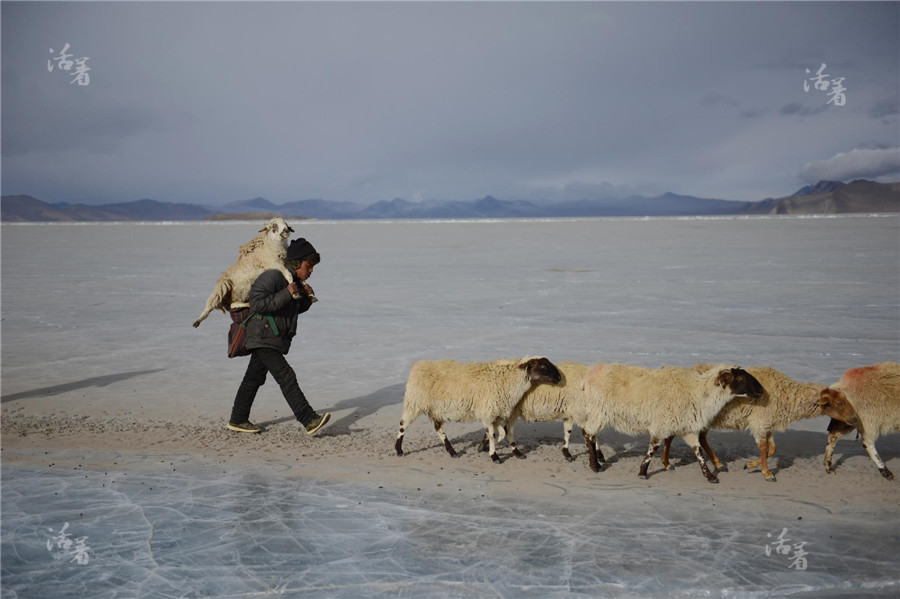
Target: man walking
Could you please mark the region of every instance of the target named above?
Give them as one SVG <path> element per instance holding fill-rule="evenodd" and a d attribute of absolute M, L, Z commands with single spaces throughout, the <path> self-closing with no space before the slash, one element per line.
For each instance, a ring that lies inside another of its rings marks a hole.
<path fill-rule="evenodd" d="M 306 312 L 315 300 L 314 291 L 306 283 L 321 257 L 307 240 L 300 238 L 292 241 L 287 250 L 286 263 L 294 273 L 294 281 L 288 284 L 280 270 L 264 271 L 251 286 L 249 298 L 251 317 L 246 326 L 246 348 L 252 351 L 250 361 L 236 395 L 228 428 L 237 432 L 259 433 L 262 429 L 249 421 L 250 411 L 259 387 L 264 384 L 268 373 L 272 374 L 295 416 L 303 425 L 308 434 L 313 435 L 323 428 L 330 420 L 330 413 L 318 414 L 309 404 L 299 386 L 295 372 L 285 357 L 296 334 L 299 314 Z M 301 297 L 295 300 L 291 296 L 298 293 Z"/>

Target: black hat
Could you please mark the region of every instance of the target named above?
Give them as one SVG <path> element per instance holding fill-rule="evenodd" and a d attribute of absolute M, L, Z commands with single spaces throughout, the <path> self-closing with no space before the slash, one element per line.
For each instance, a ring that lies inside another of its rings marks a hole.
<path fill-rule="evenodd" d="M 304 238 L 297 238 L 299 239 L 292 240 L 287 250 L 285 261 L 301 260 L 310 255 L 317 253 L 314 247 Z"/>

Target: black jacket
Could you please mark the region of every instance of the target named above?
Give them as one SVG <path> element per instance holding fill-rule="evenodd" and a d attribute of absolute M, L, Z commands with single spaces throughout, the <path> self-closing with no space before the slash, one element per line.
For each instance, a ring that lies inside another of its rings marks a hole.
<path fill-rule="evenodd" d="M 257 314 L 246 326 L 247 334 L 246 344 L 248 349 L 268 348 L 277 350 L 287 355 L 291 342 L 297 331 L 298 315 L 308 310 L 312 303 L 308 296 L 301 291 L 301 298 L 295 301 L 287 289 L 288 283 L 281 271 L 273 269 L 263 272 L 252 284 L 249 295 L 250 311 Z M 302 286 L 302 282 L 295 275 L 294 280 Z"/>

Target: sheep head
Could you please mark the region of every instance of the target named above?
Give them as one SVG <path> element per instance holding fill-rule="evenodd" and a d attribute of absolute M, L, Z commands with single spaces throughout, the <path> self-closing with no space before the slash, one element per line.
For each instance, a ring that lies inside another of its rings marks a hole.
<path fill-rule="evenodd" d="M 557 367 L 546 358 L 542 357 L 536 358 L 523 358 L 517 367 L 526 371 L 526 378 L 533 383 L 543 383 L 558 384 L 562 378 L 561 374 Z"/>
<path fill-rule="evenodd" d="M 816 402 L 823 414 L 854 427 L 858 426 L 858 416 L 854 408 L 842 391 L 830 388 L 827 388 L 821 391 L 819 400 Z"/>
<path fill-rule="evenodd" d="M 744 369 L 735 367 L 721 370 L 714 383 L 728 390 L 735 396 L 746 396 L 752 399 L 762 399 L 765 393 L 764 389 L 757 379 Z"/>
<path fill-rule="evenodd" d="M 277 217 L 270 220 L 259 232 L 266 232 L 269 238 L 277 243 L 285 244 L 286 246 L 288 238 L 294 231 L 282 218 Z"/>

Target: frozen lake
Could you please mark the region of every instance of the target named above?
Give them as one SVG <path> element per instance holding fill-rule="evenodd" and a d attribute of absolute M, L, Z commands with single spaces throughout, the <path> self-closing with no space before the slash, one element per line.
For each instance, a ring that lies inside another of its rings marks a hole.
<path fill-rule="evenodd" d="M 356 485 L 295 478 L 196 461 L 190 476 L 166 467 L 142 466 L 140 481 L 125 480 L 122 469 L 53 470 L 11 460 L 5 446 L 2 479 L 2 597 L 249 597 L 310 592 L 332 597 L 529 597 L 776 596 L 899 596 L 900 510 L 867 519 L 849 504 L 839 511 L 781 489 L 798 510 L 773 521 L 754 502 L 735 499 L 724 509 L 710 488 L 697 494 L 697 512 L 656 489 L 639 494 L 598 482 L 596 514 L 575 503 L 512 502 L 433 492 L 412 496 L 389 485 Z M 700 361 L 774 366 L 797 379 L 834 383 L 847 368 L 900 359 L 900 217 L 855 216 L 832 218 L 608 219 L 436 222 L 293 222 L 297 236 L 307 237 L 323 256 L 310 282 L 320 300 L 304 318 L 289 358 L 316 409 L 358 408 L 392 423 L 399 418 L 403 384 L 412 361 L 428 358 L 476 360 L 529 355 L 586 362 L 619 361 L 647 366 L 690 365 Z M 238 246 L 253 237 L 260 223 L 177 223 L 159 224 L 2 225 L 2 401 L 4 417 L 26 416 L 156 419 L 226 418 L 246 362 L 225 357 L 226 317 L 215 312 L 197 330 L 192 327 L 218 274 L 235 260 Z M 809 568 L 798 572 L 763 551 L 784 526 L 808 546 Z M 278 419 L 289 410 L 272 382 L 259 391 L 253 419 Z M 46 547 L 67 522 L 71 540 L 86 536 L 90 563 L 80 564 L 64 549 Z M 897 435 L 878 442 L 887 462 L 898 455 Z M 822 432 L 827 419 L 800 422 L 797 429 Z M 452 425 L 450 436 L 478 425 Z"/>
<path fill-rule="evenodd" d="M 266 471 L 144 475 L 133 480 L 119 472 L 76 471 L 59 474 L 15 468 L 3 473 L 3 595 L 10 597 L 249 597 L 310 594 L 351 599 L 361 597 L 696 597 L 894 597 L 900 590 L 896 576 L 898 537 L 875 518 L 861 525 L 815 503 L 797 500 L 778 526 L 758 501 L 740 501 L 726 506 L 711 492 L 694 496 L 699 515 L 658 490 L 635 494 L 614 485 L 598 484 L 596 509 L 585 516 L 583 506 L 570 504 L 563 498 L 553 503 L 501 502 L 454 492 L 405 494 L 376 488 L 283 479 Z M 803 570 L 790 566 L 800 553 L 766 551 L 785 527 L 792 545 L 803 542 Z M 59 548 L 57 538 L 65 523 L 72 542 L 82 538 L 88 561 L 79 565 L 75 548 Z"/>

